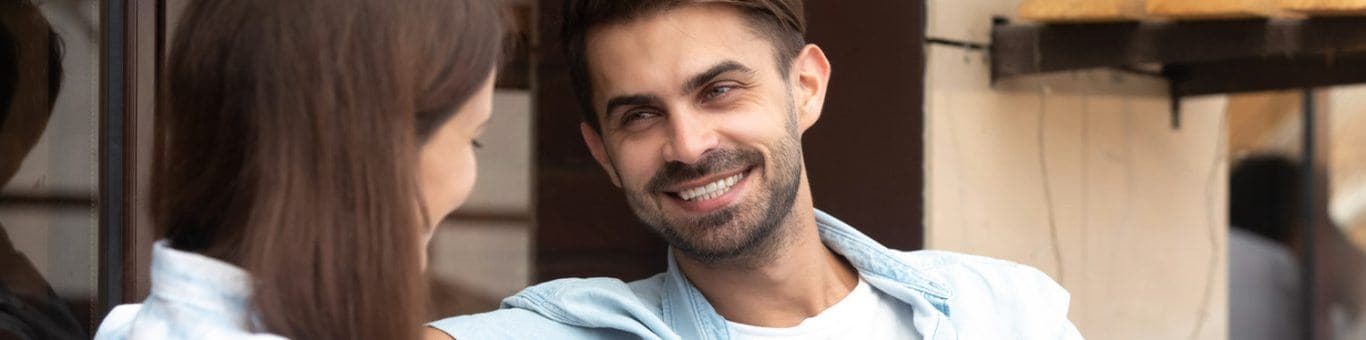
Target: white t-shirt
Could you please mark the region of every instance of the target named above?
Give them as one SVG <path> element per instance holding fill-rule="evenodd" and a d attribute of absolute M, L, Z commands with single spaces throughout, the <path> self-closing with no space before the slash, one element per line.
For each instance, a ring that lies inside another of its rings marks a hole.
<path fill-rule="evenodd" d="M 855 289 L 843 299 L 815 316 L 807 319 L 796 326 L 787 328 L 774 328 L 753 326 L 726 321 L 734 338 L 738 340 L 789 339 L 922 339 L 912 324 L 912 307 L 875 289 L 861 279 Z"/>

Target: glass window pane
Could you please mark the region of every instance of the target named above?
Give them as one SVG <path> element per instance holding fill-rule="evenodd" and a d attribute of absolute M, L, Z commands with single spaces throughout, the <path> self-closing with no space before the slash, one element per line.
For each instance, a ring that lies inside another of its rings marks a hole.
<path fill-rule="evenodd" d="M 92 1 L 41 1 L 35 5 L 23 0 L 0 3 L 6 35 L 0 45 L 9 55 L 0 66 L 16 73 L 2 72 L 4 113 L 0 118 L 0 223 L 5 237 L 0 242 L 0 302 L 16 309 L 0 309 L 0 338 L 14 335 L 41 338 L 87 337 L 97 313 L 98 264 L 98 213 L 96 199 L 98 194 L 99 78 L 99 3 Z"/>

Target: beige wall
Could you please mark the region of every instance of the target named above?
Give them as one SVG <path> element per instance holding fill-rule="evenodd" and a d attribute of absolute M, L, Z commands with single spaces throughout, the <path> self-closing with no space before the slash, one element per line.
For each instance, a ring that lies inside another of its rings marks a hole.
<path fill-rule="evenodd" d="M 1224 96 L 1185 99 L 1180 129 L 1172 129 L 1165 81 L 1107 71 L 1074 72 L 1017 79 L 993 87 L 989 84 L 987 57 L 983 52 L 932 44 L 927 48 L 926 105 L 926 247 L 999 257 L 1034 266 L 1052 276 L 1073 294 L 1070 317 L 1086 337 L 1097 339 L 1223 339 L 1227 337 L 1226 256 L 1227 135 Z M 985 43 L 992 15 L 1011 14 L 1017 1 L 929 1 L 930 36 Z"/>
<path fill-rule="evenodd" d="M 1347 234 L 1352 236 L 1358 247 L 1366 250 L 1366 85 L 1336 87 L 1328 91 L 1326 107 L 1328 109 L 1331 141 L 1329 161 L 1332 185 L 1330 211 L 1335 221 Z"/>

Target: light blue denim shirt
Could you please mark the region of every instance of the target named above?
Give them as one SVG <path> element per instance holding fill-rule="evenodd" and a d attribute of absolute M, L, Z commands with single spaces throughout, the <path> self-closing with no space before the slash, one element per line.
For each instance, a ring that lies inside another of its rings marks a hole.
<path fill-rule="evenodd" d="M 275 335 L 255 333 L 250 330 L 253 321 L 248 303 L 251 292 L 251 279 L 247 271 L 208 256 L 172 249 L 162 240 L 153 245 L 150 294 L 143 303 L 118 306 L 107 315 L 95 335 L 95 339 L 244 339 L 259 340 L 284 338 Z"/>
<path fill-rule="evenodd" d="M 815 211 L 820 237 L 826 246 L 845 257 L 872 286 L 912 307 L 914 315 L 910 321 L 925 339 L 936 340 L 961 339 L 1080 339 L 1081 335 L 1067 317 L 1069 294 L 1046 275 L 1031 267 L 1000 260 L 940 251 L 903 252 L 888 249 L 844 223 L 820 211 Z M 499 311 L 444 319 L 428 324 L 461 340 L 496 339 L 675 339 L 723 340 L 731 338 L 727 324 L 702 295 L 681 273 L 671 254 L 666 272 L 643 280 L 627 283 L 612 278 L 562 279 L 536 285 L 504 300 Z"/>

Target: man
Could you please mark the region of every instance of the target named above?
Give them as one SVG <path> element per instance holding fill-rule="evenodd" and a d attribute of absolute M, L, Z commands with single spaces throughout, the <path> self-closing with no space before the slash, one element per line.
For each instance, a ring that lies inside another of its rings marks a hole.
<path fill-rule="evenodd" d="M 567 53 L 585 117 L 581 129 L 586 144 L 612 181 L 623 190 L 634 213 L 671 245 L 668 272 L 628 284 L 614 279 L 564 279 L 537 285 L 505 300 L 500 311 L 437 321 L 429 326 L 460 339 L 533 338 L 761 339 L 765 338 L 934 339 L 1052 339 L 1081 337 L 1066 317 L 1069 295 L 1047 276 L 1031 268 L 1003 261 L 939 252 L 902 252 L 889 250 L 831 216 L 814 209 L 800 145 L 801 135 L 818 121 L 832 68 L 819 47 L 805 43 L 801 0 L 589 0 L 568 2 L 565 20 Z"/>

